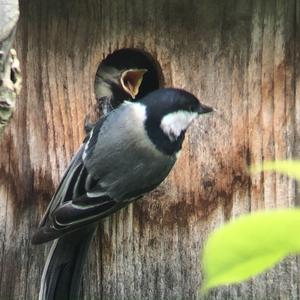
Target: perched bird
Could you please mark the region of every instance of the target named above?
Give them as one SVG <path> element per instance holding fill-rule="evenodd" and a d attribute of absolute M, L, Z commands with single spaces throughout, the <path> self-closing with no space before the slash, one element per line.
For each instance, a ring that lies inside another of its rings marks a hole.
<path fill-rule="evenodd" d="M 113 213 L 157 187 L 167 176 L 176 162 L 176 155 L 180 151 L 187 128 L 198 115 L 211 112 L 212 108 L 201 104 L 195 96 L 183 90 L 171 88 L 164 88 L 152 92 L 137 102 L 125 102 L 98 121 L 71 162 L 58 188 L 51 201 L 38 230 L 31 239 L 34 244 L 42 243 L 56 239 L 52 247 L 44 269 L 40 292 L 40 300 L 66 299 L 73 300 L 78 299 L 81 274 L 84 261 L 90 242 L 96 227 L 95 222 Z"/>

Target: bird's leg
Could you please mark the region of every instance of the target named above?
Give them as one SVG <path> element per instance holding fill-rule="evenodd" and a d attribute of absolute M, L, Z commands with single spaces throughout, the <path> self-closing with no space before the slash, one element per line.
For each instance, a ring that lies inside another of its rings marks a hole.
<path fill-rule="evenodd" d="M 101 114 L 103 116 L 104 116 L 114 109 L 111 103 L 111 97 L 102 97 L 98 99 L 97 98 L 98 106 L 98 110 L 101 111 L 97 113 Z M 84 121 L 84 129 L 86 134 L 89 134 L 94 127 L 95 125 L 95 123 L 91 122 L 87 116 Z"/>
<path fill-rule="evenodd" d="M 84 125 L 84 129 L 86 134 L 89 134 L 92 130 L 94 128 L 95 124 L 89 121 L 87 116 L 86 118 L 85 116 Z"/>
<path fill-rule="evenodd" d="M 102 97 L 98 99 L 98 105 L 101 109 L 102 113 L 102 115 L 106 115 L 107 114 L 114 109 L 113 108 L 113 107 L 111 103 L 111 97 L 105 97 L 107 96 L 103 97 Z"/>

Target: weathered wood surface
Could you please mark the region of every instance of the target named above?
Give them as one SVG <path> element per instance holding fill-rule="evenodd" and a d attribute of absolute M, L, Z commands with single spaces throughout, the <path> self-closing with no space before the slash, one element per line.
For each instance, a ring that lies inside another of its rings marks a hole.
<path fill-rule="evenodd" d="M 16 27 L 19 15 L 19 11 L 18 0 L 0 0 L 0 138 L 11 117 L 15 106 L 16 97 L 19 93 L 21 80 L 20 75 L 19 62 L 16 56 L 15 50 L 11 49 L 13 44 L 16 30 Z"/>
<path fill-rule="evenodd" d="M 260 162 L 264 159 L 281 159 L 299 156 L 300 146 L 300 0 L 184 1 L 180 0 L 112 1 L 107 0 L 69 1 L 52 1 L 23 0 L 20 4 L 21 16 L 17 34 L 17 47 L 24 76 L 23 90 L 13 120 L 7 129 L 0 145 L 0 299 L 36 299 L 43 265 L 49 246 L 31 247 L 29 240 L 64 170 L 83 137 L 83 123 L 85 116 L 92 112 L 94 103 L 93 82 L 98 62 L 114 50 L 123 47 L 136 47 L 147 50 L 162 66 L 166 85 L 181 87 L 193 92 L 204 102 L 217 108 L 219 112 L 212 116 L 199 119 L 190 130 L 180 159 L 175 169 L 163 185 L 144 200 L 127 208 L 102 222 L 92 247 L 84 278 L 83 299 L 195 299 L 202 276 L 199 264 L 199 253 L 209 232 L 230 218 L 258 209 L 293 206 L 299 203 L 299 189 L 293 181 L 283 176 L 266 173 L 248 177 L 245 164 Z M 267 273 L 244 284 L 215 290 L 208 295 L 208 299 L 300 299 L 300 260 L 294 256 Z"/>

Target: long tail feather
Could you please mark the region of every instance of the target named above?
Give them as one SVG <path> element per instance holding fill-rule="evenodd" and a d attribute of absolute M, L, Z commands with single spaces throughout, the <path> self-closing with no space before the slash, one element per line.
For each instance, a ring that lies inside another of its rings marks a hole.
<path fill-rule="evenodd" d="M 81 275 L 82 277 L 82 270 L 89 247 L 96 228 L 96 224 L 92 224 L 79 230 L 55 240 L 49 253 L 44 269 L 41 281 L 39 300 L 76 300 L 79 298 Z"/>

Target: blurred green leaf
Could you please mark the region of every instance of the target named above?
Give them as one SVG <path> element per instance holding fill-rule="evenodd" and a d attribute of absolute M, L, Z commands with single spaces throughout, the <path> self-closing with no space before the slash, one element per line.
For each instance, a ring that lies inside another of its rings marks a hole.
<path fill-rule="evenodd" d="M 284 161 L 266 161 L 261 165 L 255 165 L 250 168 L 250 171 L 253 173 L 263 171 L 275 171 L 279 173 L 298 179 L 296 180 L 300 180 L 300 161 L 298 160 L 286 160 Z"/>
<path fill-rule="evenodd" d="M 204 283 L 202 287 L 202 291 L 221 285 L 241 282 L 271 267 L 286 256 L 293 253 L 300 252 L 300 209 L 260 212 L 240 217 L 214 232 L 209 238 L 203 252 L 203 257 Z"/>

